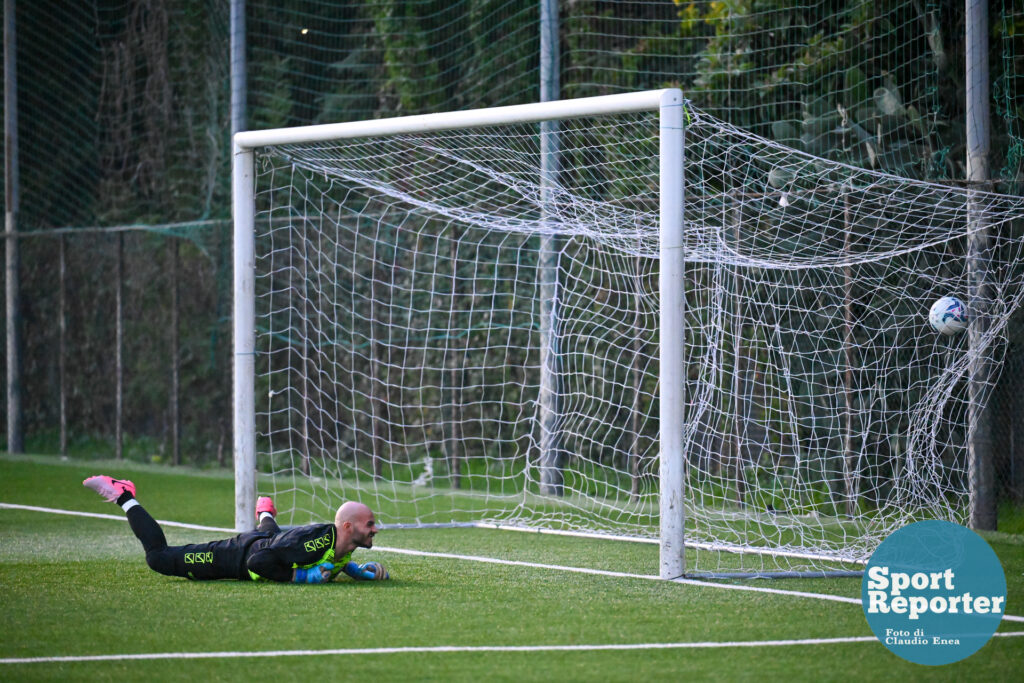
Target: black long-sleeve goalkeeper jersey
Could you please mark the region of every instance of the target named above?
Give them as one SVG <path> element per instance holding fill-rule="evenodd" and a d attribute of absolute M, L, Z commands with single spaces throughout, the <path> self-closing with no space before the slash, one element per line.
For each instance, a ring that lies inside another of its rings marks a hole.
<path fill-rule="evenodd" d="M 351 553 L 339 558 L 335 558 L 336 529 L 333 524 L 315 524 L 290 529 L 265 538 L 259 538 L 249 546 L 245 559 L 245 565 L 249 578 L 256 580 L 291 581 L 293 569 L 310 567 L 325 562 L 331 562 L 335 566 L 331 578 L 335 577 L 346 563 L 350 561 Z"/>

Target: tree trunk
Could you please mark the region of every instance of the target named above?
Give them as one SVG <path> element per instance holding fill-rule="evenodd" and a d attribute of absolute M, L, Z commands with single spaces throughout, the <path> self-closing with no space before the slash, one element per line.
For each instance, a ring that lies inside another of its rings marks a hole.
<path fill-rule="evenodd" d="M 172 463 L 176 466 L 180 464 L 180 445 L 179 441 L 180 431 L 179 390 L 180 374 L 179 361 L 180 357 L 179 320 L 179 243 L 177 238 L 170 238 L 169 243 L 170 254 L 171 326 L 171 386 L 169 404 L 170 420 L 171 456 Z"/>
<path fill-rule="evenodd" d="M 59 331 L 58 350 L 59 411 L 59 454 L 63 457 L 67 456 L 68 437 L 67 430 L 67 412 L 68 400 L 66 367 L 67 341 L 67 248 L 65 235 L 61 234 L 59 240 L 59 287 L 58 298 L 59 316 L 58 327 Z"/>

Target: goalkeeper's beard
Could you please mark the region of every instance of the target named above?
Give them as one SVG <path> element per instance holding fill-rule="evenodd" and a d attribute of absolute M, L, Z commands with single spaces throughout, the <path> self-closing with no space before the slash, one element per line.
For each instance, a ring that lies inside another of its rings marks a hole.
<path fill-rule="evenodd" d="M 363 533 L 360 537 L 352 539 L 356 546 L 362 548 L 368 549 L 372 547 L 374 534 L 370 533 Z"/>

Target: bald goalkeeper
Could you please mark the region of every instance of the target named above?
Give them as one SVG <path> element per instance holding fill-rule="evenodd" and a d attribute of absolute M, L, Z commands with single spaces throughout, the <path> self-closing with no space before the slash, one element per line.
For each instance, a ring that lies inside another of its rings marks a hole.
<path fill-rule="evenodd" d="M 230 579 L 303 583 L 321 583 L 333 580 L 342 572 L 355 580 L 384 580 L 390 577 L 381 563 L 371 562 L 361 565 L 350 560 L 355 548 L 371 548 L 377 529 L 374 514 L 365 504 L 351 501 L 339 506 L 333 523 L 315 524 L 283 530 L 276 523 L 276 510 L 271 498 L 261 497 L 257 502 L 258 528 L 224 540 L 180 546 L 169 546 L 160 526 L 135 498 L 136 489 L 132 482 L 101 475 L 85 479 L 82 483 L 125 511 L 130 527 L 143 546 L 149 567 L 162 574 L 198 580 Z"/>

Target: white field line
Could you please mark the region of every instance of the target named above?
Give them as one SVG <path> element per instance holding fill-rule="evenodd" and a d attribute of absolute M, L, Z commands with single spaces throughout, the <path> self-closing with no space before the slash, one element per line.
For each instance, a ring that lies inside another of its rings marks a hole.
<path fill-rule="evenodd" d="M 0 502 L 0 509 L 14 509 L 64 515 L 124 521 L 124 514 L 117 515 L 111 514 L 82 512 L 24 505 L 4 503 Z M 234 534 L 234 530 L 225 528 L 190 524 L 163 520 L 157 520 L 160 525 L 164 526 Z"/>
<path fill-rule="evenodd" d="M 378 655 L 405 654 L 461 653 L 494 653 L 579 652 L 649 650 L 751 648 L 828 645 L 854 643 L 881 643 L 873 636 L 755 641 L 720 641 L 656 643 L 572 645 L 480 646 L 424 646 L 377 648 L 356 648 L 309 650 L 290 650 L 154 653 L 64 656 L 11 658 L 0 658 L 0 664 L 19 664 L 141 660 L 201 659 L 228 658 L 261 658 L 295 656 Z M 1024 636 L 1024 631 L 995 633 L 993 637 L 1011 637 Z"/>
<path fill-rule="evenodd" d="M 481 528 L 549 535 L 554 535 L 640 543 L 659 544 L 659 539 L 651 538 L 642 538 L 587 532 L 537 528 L 498 524 L 482 522 L 478 522 L 471 525 L 477 528 Z M 788 557 L 800 559 L 837 561 L 849 565 L 866 565 L 869 560 L 864 559 L 851 560 L 827 555 L 770 549 L 760 549 L 748 547 L 743 547 L 743 553 Z M 713 543 L 685 541 L 685 547 L 700 550 L 735 552 L 736 548 L 731 546 Z"/>
<path fill-rule="evenodd" d="M 537 569 L 615 577 L 661 581 L 660 576 L 620 572 L 605 570 L 500 559 L 487 557 L 394 548 L 374 547 L 374 550 L 402 554 L 515 566 Z M 744 585 L 729 584 L 693 579 L 679 578 L 671 580 L 673 583 L 767 593 L 797 597 L 802 597 L 861 605 L 860 599 L 831 595 Z"/>
<path fill-rule="evenodd" d="M 468 555 L 383 547 L 378 546 L 373 549 L 380 552 L 512 566 L 603 576 L 661 581 L 660 577 L 656 576 L 568 566 L 537 563 Z M 732 584 L 692 579 L 678 578 L 671 581 L 675 583 L 721 589 L 772 594 L 837 602 L 862 606 L 862 601 L 858 598 L 772 588 L 742 584 Z M 117 520 L 124 520 L 123 516 L 72 511 L 4 503 L 0 503 L 0 508 L 18 509 L 49 513 Z M 157 520 L 163 526 L 234 533 L 232 529 L 187 524 L 169 521 Z M 1024 617 L 1004 614 L 1003 620 L 1024 623 Z"/>

